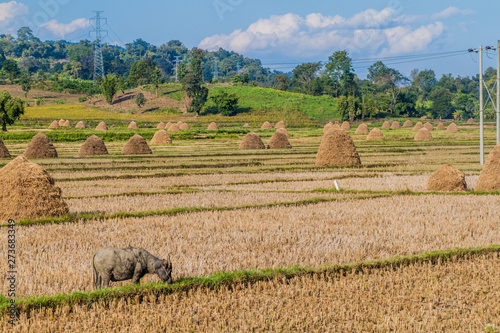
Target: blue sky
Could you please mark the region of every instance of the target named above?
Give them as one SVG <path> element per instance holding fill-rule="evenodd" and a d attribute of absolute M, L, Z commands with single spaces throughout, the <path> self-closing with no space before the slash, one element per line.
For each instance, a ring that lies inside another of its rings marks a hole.
<path fill-rule="evenodd" d="M 477 48 L 479 44 L 492 45 L 499 39 L 497 14 L 500 4 L 496 1 L 483 1 L 475 2 L 459 0 L 422 1 L 410 0 L 293 1 L 257 0 L 193 0 L 181 1 L 123 0 L 119 1 L 73 0 L 27 0 L 23 1 L 0 1 L 0 33 L 15 33 L 20 26 L 28 24 L 41 39 L 55 39 L 64 38 L 68 40 L 88 37 L 89 19 L 93 10 L 102 10 L 108 19 L 109 36 L 107 42 L 122 44 L 141 38 L 158 46 L 172 39 L 179 39 L 188 47 L 199 46 L 206 49 L 221 47 L 234 50 L 247 56 L 261 59 L 264 65 L 286 71 L 291 70 L 295 64 L 308 61 L 327 61 L 329 55 L 338 50 L 347 49 L 354 60 L 356 73 L 362 77 L 366 76 L 366 67 L 378 59 L 384 59 L 389 66 L 396 68 L 406 75 L 414 68 L 435 70 L 437 74 L 450 73 L 454 75 L 473 75 L 478 72 L 477 55 L 470 55 L 465 52 L 457 55 L 445 54 L 441 57 L 415 58 L 411 56 Z M 496 61 L 485 56 L 485 66 L 496 66 Z M 489 57 L 495 58 L 495 51 L 488 53 Z M 369 59 L 366 63 L 360 59 Z"/>

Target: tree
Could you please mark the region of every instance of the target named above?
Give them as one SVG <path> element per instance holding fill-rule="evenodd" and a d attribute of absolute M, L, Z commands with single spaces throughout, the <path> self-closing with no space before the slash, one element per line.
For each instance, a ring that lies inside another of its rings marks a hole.
<path fill-rule="evenodd" d="M 433 102 L 432 113 L 433 117 L 437 118 L 437 117 L 446 119 L 452 116 L 453 111 L 453 107 L 452 103 L 453 95 L 449 89 L 440 87 L 434 90 L 431 95 L 431 98 Z"/>
<path fill-rule="evenodd" d="M 333 55 L 329 57 L 329 61 L 325 67 L 325 74 L 330 78 L 334 80 L 335 84 L 335 97 L 338 97 L 339 93 L 343 90 L 343 95 L 353 94 L 354 82 L 354 71 L 351 64 L 352 60 L 348 55 L 348 51 L 345 50 L 341 51 L 336 51 Z"/>
<path fill-rule="evenodd" d="M 191 103 L 190 112 L 195 112 L 198 116 L 207 100 L 208 96 L 208 90 L 203 84 L 203 75 L 201 65 L 204 55 L 204 51 L 200 49 L 194 48 L 191 52 L 192 57 L 190 64 L 190 72 L 185 75 L 182 79 L 182 84 L 187 96 L 191 99 Z"/>
<path fill-rule="evenodd" d="M 30 76 L 29 72 L 25 71 L 27 72 L 23 72 L 22 76 L 20 81 L 22 90 L 25 92 L 25 98 L 27 98 L 27 95 L 30 90 L 31 90 L 32 84 L 31 76 Z"/>
<path fill-rule="evenodd" d="M 177 78 L 179 81 L 183 81 L 182 80 L 187 73 L 187 68 L 186 64 L 181 62 L 178 66 L 177 71 Z"/>
<path fill-rule="evenodd" d="M 103 80 L 101 84 L 102 93 L 103 93 L 108 104 L 112 105 L 113 103 L 113 99 L 118 89 L 118 81 L 115 75 L 107 75 Z"/>
<path fill-rule="evenodd" d="M 0 92 L 0 120 L 2 123 L 2 130 L 7 132 L 7 125 L 11 125 L 24 114 L 24 106 L 22 100 L 18 98 L 14 98 L 6 91 L 4 90 Z"/>
<path fill-rule="evenodd" d="M 426 70 L 428 69 L 421 71 L 417 74 L 413 80 L 412 85 L 415 88 L 421 92 L 423 96 L 424 100 L 426 100 L 428 96 L 434 87 L 437 82 L 435 74 L 436 73 L 432 70 Z"/>
<path fill-rule="evenodd" d="M 399 85 L 407 82 L 409 80 L 398 71 L 387 67 L 380 60 L 372 65 L 368 69 L 369 73 L 367 78 L 372 81 L 376 84 L 382 89 L 386 88 L 390 90 L 392 96 L 390 108 L 390 112 L 394 113 L 395 106 L 397 102 L 397 98 L 400 93 Z"/>
<path fill-rule="evenodd" d="M 137 94 L 134 100 L 136 104 L 139 108 L 143 106 L 147 101 L 147 100 L 142 92 Z"/>
<path fill-rule="evenodd" d="M 285 91 L 289 88 L 290 84 L 290 80 L 288 79 L 287 75 L 283 74 L 276 74 L 273 79 L 273 83 L 274 89 L 279 90 Z"/>
<path fill-rule="evenodd" d="M 3 66 L 3 70 L 7 75 L 10 81 L 12 82 L 19 77 L 20 73 L 19 66 L 18 68 L 17 62 L 11 59 L 6 59 L 4 62 Z"/>
<path fill-rule="evenodd" d="M 344 96 L 340 96 L 338 99 L 338 109 L 339 115 L 341 120 L 344 121 L 348 120 L 349 116 L 348 103 L 347 98 Z"/>
<path fill-rule="evenodd" d="M 321 67 L 321 62 L 314 63 L 304 63 L 294 68 L 292 72 L 292 86 L 300 92 L 306 93 L 308 89 L 308 86 L 315 77 Z"/>
<path fill-rule="evenodd" d="M 128 78 L 128 81 L 131 86 L 142 86 L 151 82 L 152 73 L 156 67 L 152 61 L 138 60 L 132 64 Z"/>
<path fill-rule="evenodd" d="M 473 93 L 465 94 L 460 91 L 458 91 L 454 98 L 452 102 L 453 107 L 459 111 L 463 111 L 459 114 L 464 118 L 469 118 L 474 116 L 474 110 L 476 110 L 478 102 Z"/>
<path fill-rule="evenodd" d="M 224 90 L 220 90 L 214 94 L 211 98 L 217 106 L 220 113 L 225 116 L 231 116 L 233 115 L 238 102 L 238 98 L 235 94 L 229 93 Z"/>
<path fill-rule="evenodd" d="M 126 85 L 125 80 L 123 76 L 120 76 L 118 80 L 118 84 L 117 89 L 121 91 L 122 93 L 123 95 L 124 93 L 125 87 Z"/>

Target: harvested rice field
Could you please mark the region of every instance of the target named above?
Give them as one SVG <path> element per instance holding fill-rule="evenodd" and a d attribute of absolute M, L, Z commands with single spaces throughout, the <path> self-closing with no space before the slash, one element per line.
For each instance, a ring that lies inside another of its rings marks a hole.
<path fill-rule="evenodd" d="M 316 166 L 316 157 L 323 135 L 322 128 L 289 128 L 291 149 L 238 150 L 245 133 L 190 137 L 172 137 L 172 144 L 151 146 L 152 155 L 123 155 L 121 151 L 127 140 L 105 141 L 109 155 L 78 157 L 79 148 L 85 140 L 53 141 L 58 158 L 29 159 L 50 174 L 69 210 L 67 215 L 16 220 L 16 298 L 19 317 L 14 331 L 58 332 L 63 331 L 187 331 L 448 331 L 495 332 L 500 329 L 500 304 L 498 275 L 500 248 L 500 193 L 473 191 L 483 168 L 478 162 L 478 128 L 462 126 L 460 133 L 432 132 L 433 141 L 414 142 L 412 128 L 383 129 L 384 140 L 366 141 L 366 135 L 354 135 L 356 125 L 349 132 L 362 165 Z M 143 248 L 159 258 L 171 257 L 173 285 L 163 284 L 156 274 L 146 274 L 137 287 L 129 281 L 111 282 L 111 288 L 94 290 L 91 260 L 93 253 L 103 247 L 125 248 L 129 246 Z M 464 172 L 467 191 L 457 192 L 427 191 L 429 176 L 446 163 Z M 7 328 L 9 280 L 0 281 L 0 332 Z M 4 166 L 25 151 L 30 140 L 6 140 L 5 144 L 13 157 L 0 160 L 0 166 Z M 486 130 L 486 154 L 495 148 L 494 128 Z M 267 145 L 274 131 L 254 130 Z M 0 239 L 8 239 L 9 228 L 0 220 Z M 0 253 L 8 253 L 8 242 L 1 241 Z M 154 131 L 138 132 L 149 142 Z M 6 259 L 0 263 L 2 271 L 10 270 Z"/>

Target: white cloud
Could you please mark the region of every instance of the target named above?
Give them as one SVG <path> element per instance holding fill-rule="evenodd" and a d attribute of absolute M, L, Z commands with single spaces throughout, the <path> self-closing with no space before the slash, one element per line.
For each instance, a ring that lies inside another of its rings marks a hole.
<path fill-rule="evenodd" d="M 453 16 L 462 15 L 470 15 L 475 13 L 473 10 L 469 9 L 461 10 L 456 7 L 451 6 L 453 7 L 449 7 L 442 11 L 431 16 L 432 20 L 446 19 Z"/>
<path fill-rule="evenodd" d="M 0 3 L 0 26 L 4 27 L 10 25 L 21 16 L 26 15 L 30 12 L 27 6 L 21 3 L 14 1 L 4 3 Z"/>
<path fill-rule="evenodd" d="M 45 29 L 51 32 L 56 37 L 62 38 L 69 34 L 78 30 L 86 28 L 90 26 L 90 20 L 84 18 L 80 18 L 75 20 L 68 24 L 61 23 L 54 19 L 44 24 L 40 25 L 39 29 Z"/>

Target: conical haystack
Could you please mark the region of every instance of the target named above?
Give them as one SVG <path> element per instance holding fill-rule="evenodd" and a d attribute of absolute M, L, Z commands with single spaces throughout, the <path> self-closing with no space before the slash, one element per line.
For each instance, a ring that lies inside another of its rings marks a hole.
<path fill-rule="evenodd" d="M 183 122 L 182 121 L 178 121 L 177 124 L 178 127 L 180 127 L 180 126 Z"/>
<path fill-rule="evenodd" d="M 477 191 L 500 191 L 500 143 L 489 154 L 483 169 L 480 174 L 479 178 L 474 190 Z"/>
<path fill-rule="evenodd" d="M 269 148 L 272 149 L 277 149 L 292 148 L 292 147 L 287 138 L 285 133 L 279 130 L 277 130 L 273 135 L 270 140 L 268 144 Z"/>
<path fill-rule="evenodd" d="M 469 118 L 467 122 L 467 124 L 475 124 L 475 122 L 473 118 Z"/>
<path fill-rule="evenodd" d="M 128 124 L 128 129 L 137 129 L 139 128 L 136 122 L 135 121 L 131 121 L 129 125 Z"/>
<path fill-rule="evenodd" d="M 25 158 L 57 158 L 58 156 L 57 152 L 53 144 L 47 136 L 44 133 L 40 132 L 34 136 L 24 153 Z"/>
<path fill-rule="evenodd" d="M 437 127 L 437 130 L 445 130 L 446 128 L 443 123 L 439 123 Z"/>
<path fill-rule="evenodd" d="M 420 129 L 424 128 L 423 124 L 420 122 L 419 122 L 413 127 L 412 131 L 418 132 Z"/>
<path fill-rule="evenodd" d="M 63 123 L 62 127 L 70 127 L 71 125 L 70 121 L 68 120 L 67 120 Z"/>
<path fill-rule="evenodd" d="M 433 139 L 433 138 L 430 132 L 424 127 L 422 127 L 417 133 L 414 138 L 414 141 L 432 141 Z"/>
<path fill-rule="evenodd" d="M 464 191 L 468 188 L 465 179 L 465 174 L 461 171 L 452 166 L 445 164 L 439 169 L 430 176 L 427 183 L 427 191 Z"/>
<path fill-rule="evenodd" d="M 138 134 L 134 134 L 125 145 L 122 150 L 122 154 L 128 155 L 139 154 L 152 154 L 152 152 L 146 141 L 143 137 Z"/>
<path fill-rule="evenodd" d="M 240 151 L 241 150 L 248 149 L 265 149 L 265 146 L 263 142 L 259 136 L 255 133 L 253 132 L 249 132 L 243 139 L 239 146 Z"/>
<path fill-rule="evenodd" d="M 78 156 L 83 157 L 87 156 L 100 155 L 107 155 L 108 151 L 103 140 L 99 137 L 95 135 L 92 135 L 87 139 L 81 147 L 78 153 Z"/>
<path fill-rule="evenodd" d="M 346 121 L 345 120 L 342 124 L 341 129 L 346 130 L 346 131 L 351 129 L 350 123 Z"/>
<path fill-rule="evenodd" d="M 60 119 L 58 123 L 60 125 L 58 126 L 63 126 L 65 122 L 65 120 L 64 119 Z"/>
<path fill-rule="evenodd" d="M 166 123 L 164 128 L 167 130 L 168 130 L 168 129 L 172 124 L 173 123 L 169 122 L 167 124 Z"/>
<path fill-rule="evenodd" d="M 248 128 L 251 126 L 247 123 L 246 122 L 243 126 L 243 128 Z"/>
<path fill-rule="evenodd" d="M 367 134 L 369 133 L 369 129 L 367 125 L 363 123 L 359 125 L 355 132 L 355 134 Z"/>
<path fill-rule="evenodd" d="M 105 122 L 101 121 L 96 128 L 96 130 L 101 131 L 107 131 L 108 129 L 108 128 Z"/>
<path fill-rule="evenodd" d="M 334 125 L 332 123 L 327 123 L 324 127 L 323 129 L 323 133 L 325 133 L 330 130 L 334 128 Z"/>
<path fill-rule="evenodd" d="M 150 145 L 156 145 L 167 144 L 171 144 L 172 142 L 171 138 L 170 137 L 166 131 L 162 129 L 162 130 L 157 131 L 153 137 L 150 142 Z"/>
<path fill-rule="evenodd" d="M 316 166 L 332 166 L 355 165 L 361 164 L 361 161 L 351 138 L 347 131 L 341 130 L 329 130 L 323 137 L 316 158 Z"/>
<path fill-rule="evenodd" d="M 456 124 L 454 123 L 452 123 L 447 127 L 446 132 L 449 133 L 456 133 L 460 131 L 460 130 Z"/>
<path fill-rule="evenodd" d="M 171 132 L 175 132 L 180 130 L 179 126 L 176 124 L 172 124 L 168 127 L 168 131 Z"/>
<path fill-rule="evenodd" d="M 261 127 L 261 129 L 271 129 L 273 128 L 271 124 L 267 121 L 266 122 L 265 121 Z"/>
<path fill-rule="evenodd" d="M 182 123 L 179 127 L 180 130 L 189 130 L 190 128 L 188 124 L 186 123 Z"/>
<path fill-rule="evenodd" d="M 55 129 L 60 128 L 59 124 L 57 120 L 55 120 L 50 124 L 49 129 Z"/>
<path fill-rule="evenodd" d="M 384 136 L 381 130 L 377 128 L 375 128 L 371 130 L 366 139 L 367 140 L 380 140 L 384 139 Z"/>
<path fill-rule="evenodd" d="M 209 124 L 207 128 L 207 130 L 218 130 L 218 125 L 214 122 L 213 122 Z"/>
<path fill-rule="evenodd" d="M 285 128 L 281 128 L 277 130 L 285 134 L 288 139 L 290 137 L 290 135 L 286 129 Z"/>
<path fill-rule="evenodd" d="M 280 121 L 275 125 L 275 129 L 284 128 L 286 128 L 286 125 L 284 121 Z"/>
<path fill-rule="evenodd" d="M 397 129 L 401 128 L 400 124 L 398 123 L 400 122 L 394 121 L 391 126 L 391 129 Z"/>
<path fill-rule="evenodd" d="M 157 125 L 157 127 L 155 128 L 160 129 L 164 129 L 165 127 L 165 123 L 161 122 Z"/>
<path fill-rule="evenodd" d="M 17 220 L 30 218 L 51 217 L 61 216 L 69 213 L 68 207 L 62 198 L 60 188 L 54 185 L 54 180 L 43 168 L 36 164 L 31 162 L 25 156 L 19 156 L 0 170 L 0 184 L 2 184 L 2 191 L 0 191 L 0 223 L 5 222 L 9 219 Z"/>
<path fill-rule="evenodd" d="M 341 129 L 341 126 L 336 122 L 333 126 L 332 124 L 332 128 L 335 129 Z"/>
<path fill-rule="evenodd" d="M 79 121 L 75 127 L 76 128 L 81 129 L 86 127 L 83 121 Z"/>
<path fill-rule="evenodd" d="M 0 140 L 0 158 L 10 158 L 11 156 L 9 152 L 2 139 L 1 137 Z"/>
<path fill-rule="evenodd" d="M 391 126 L 389 122 L 390 121 L 384 121 L 384 122 L 381 128 L 384 129 L 389 129 Z"/>
<path fill-rule="evenodd" d="M 434 126 L 429 122 L 426 122 L 423 126 L 430 131 L 433 131 L 434 130 Z"/>
<path fill-rule="evenodd" d="M 409 120 L 407 120 L 403 125 L 403 127 L 412 127 L 413 125 L 413 123 Z"/>

